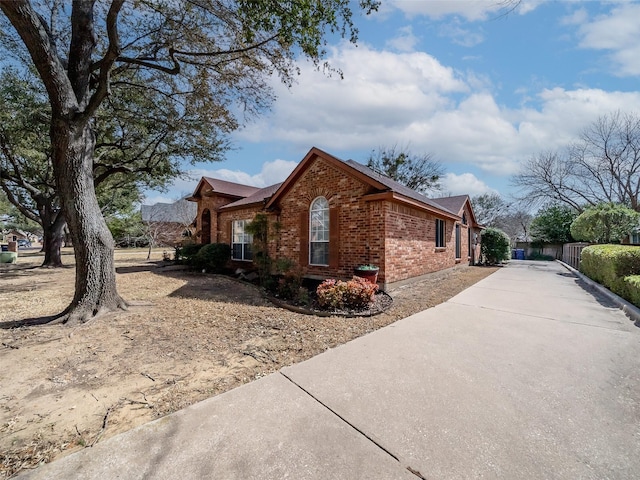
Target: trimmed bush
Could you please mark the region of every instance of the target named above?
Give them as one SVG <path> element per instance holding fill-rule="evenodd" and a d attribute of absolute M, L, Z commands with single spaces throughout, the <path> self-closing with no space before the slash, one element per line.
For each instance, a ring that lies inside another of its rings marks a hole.
<path fill-rule="evenodd" d="M 631 275 L 624 278 L 626 288 L 628 295 L 627 299 L 631 301 L 634 305 L 640 307 L 640 275 Z"/>
<path fill-rule="evenodd" d="M 231 249 L 229 245 L 225 243 L 214 243 L 202 246 L 193 258 L 192 263 L 195 268 L 204 269 L 210 272 L 222 272 L 231 257 Z"/>
<path fill-rule="evenodd" d="M 343 308 L 352 309 L 362 309 L 368 307 L 373 303 L 378 286 L 367 281 L 359 277 L 353 277 L 353 279 L 346 282 L 340 280 L 328 279 L 318 286 L 316 291 L 318 299 L 318 303 L 321 307 L 334 310 Z"/>
<path fill-rule="evenodd" d="M 580 271 L 593 280 L 603 285 L 613 292 L 622 297 L 630 300 L 630 284 L 626 281 L 626 277 L 640 275 L 640 247 L 635 246 L 617 245 L 593 245 L 583 249 L 581 255 Z"/>
<path fill-rule="evenodd" d="M 502 230 L 494 228 L 487 228 L 482 232 L 481 239 L 481 253 L 485 263 L 490 264 L 496 264 L 502 261 L 510 258 L 510 239 Z"/>
<path fill-rule="evenodd" d="M 196 255 L 203 246 L 202 244 L 187 243 L 182 246 L 176 247 L 175 252 L 175 261 L 183 262 L 187 264 L 191 264 L 194 256 Z"/>

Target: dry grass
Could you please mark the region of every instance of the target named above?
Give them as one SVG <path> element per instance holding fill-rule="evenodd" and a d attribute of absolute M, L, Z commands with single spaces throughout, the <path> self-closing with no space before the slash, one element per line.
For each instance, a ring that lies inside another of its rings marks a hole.
<path fill-rule="evenodd" d="M 388 312 L 374 317 L 356 319 L 308 316 L 277 308 L 264 299 L 256 288 L 224 277 L 155 269 L 163 255 L 161 251 L 154 252 L 151 261 L 146 261 L 146 252 L 125 251 L 116 253 L 119 292 L 134 304 L 128 312 L 106 315 L 74 329 L 63 326 L 34 326 L 0 330 L 0 478 L 6 478 L 23 469 L 30 468 L 242 384 L 298 362 L 446 300 L 496 270 L 463 266 L 431 275 L 426 281 L 393 291 L 394 305 Z M 73 296 L 74 268 L 46 269 L 37 267 L 42 258 L 22 256 L 17 265 L 0 265 L 0 323 L 59 313 Z M 64 255 L 65 261 L 71 264 L 74 257 Z"/>

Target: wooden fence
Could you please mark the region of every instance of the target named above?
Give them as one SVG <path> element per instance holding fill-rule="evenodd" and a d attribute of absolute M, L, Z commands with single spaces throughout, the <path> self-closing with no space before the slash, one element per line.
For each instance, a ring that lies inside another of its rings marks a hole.
<path fill-rule="evenodd" d="M 582 249 L 592 244 L 581 242 L 576 243 L 568 243 L 563 245 L 563 252 L 562 259 L 565 263 L 578 270 L 579 270 Z"/>

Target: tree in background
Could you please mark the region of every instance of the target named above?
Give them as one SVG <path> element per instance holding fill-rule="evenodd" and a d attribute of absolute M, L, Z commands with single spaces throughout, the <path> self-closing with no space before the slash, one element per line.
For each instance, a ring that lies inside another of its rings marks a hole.
<path fill-rule="evenodd" d="M 531 223 L 530 229 L 532 238 L 535 241 L 545 243 L 565 243 L 572 242 L 573 238 L 571 234 L 571 224 L 578 215 L 576 210 L 566 205 L 558 204 L 552 204 L 538 211 Z"/>
<path fill-rule="evenodd" d="M 440 179 L 444 174 L 444 167 L 433 158 L 432 154 L 415 155 L 409 152 L 407 148 L 400 148 L 395 145 L 391 147 L 380 147 L 377 151 L 373 151 L 368 159 L 367 166 L 373 170 L 388 177 L 412 189 L 424 194 L 432 193 L 441 189 Z"/>
<path fill-rule="evenodd" d="M 8 199 L 25 218 L 40 225 L 42 230 L 44 259 L 43 266 L 54 267 L 62 266 L 60 249 L 64 240 L 65 221 L 54 178 L 49 137 L 50 110 L 47 98 L 40 92 L 41 88 L 36 78 L 29 74 L 21 75 L 12 67 L 0 73 L 0 187 Z M 97 144 L 95 149 L 101 160 L 94 163 L 94 184 L 102 214 L 108 216 L 127 210 L 131 204 L 141 200 L 141 188 L 162 186 L 172 178 L 173 171 L 170 159 L 160 152 L 171 146 L 171 137 L 162 130 L 162 122 L 155 122 L 153 126 L 140 114 L 130 121 L 126 129 L 116 128 L 123 121 L 120 117 L 123 111 L 130 112 L 149 100 L 140 96 L 126 95 L 124 108 L 117 108 L 113 101 L 100 110 L 96 123 Z M 151 150 L 145 147 L 151 140 L 155 141 L 162 135 L 161 149 Z M 152 161 L 165 167 L 153 169 L 148 165 Z"/>
<path fill-rule="evenodd" d="M 640 225 L 640 213 L 623 205 L 610 203 L 602 203 L 595 206 L 587 208 L 575 219 L 571 225 L 571 234 L 576 240 L 597 243 L 619 243 L 635 229 Z"/>
<path fill-rule="evenodd" d="M 479 224 L 490 227 L 495 225 L 499 217 L 505 214 L 508 207 L 507 203 L 502 198 L 498 193 L 485 193 L 472 198 L 471 201 L 475 216 Z"/>
<path fill-rule="evenodd" d="M 520 173 L 512 177 L 512 183 L 520 188 L 520 198 L 527 201 L 544 203 L 551 202 L 564 204 L 581 213 L 586 207 L 595 206 L 603 202 L 623 204 L 640 212 L 640 119 L 639 115 L 616 112 L 600 118 L 583 131 L 579 139 L 562 152 L 543 152 L 532 158 L 523 165 Z"/>
<path fill-rule="evenodd" d="M 290 2 L 241 0 L 225 2 L 202 0 L 198 2 L 142 2 L 76 0 L 70 5 L 55 3 L 50 7 L 25 0 L 2 0 L 0 7 L 13 29 L 4 24 L 0 30 L 7 61 L 31 59 L 43 83 L 51 109 L 50 131 L 53 172 L 63 212 L 73 239 L 76 262 L 75 295 L 70 305 L 56 320 L 72 324 L 86 321 L 96 315 L 127 306 L 116 290 L 113 252 L 114 242 L 100 211 L 94 184 L 94 163 L 98 162 L 94 122 L 101 106 L 115 94 L 113 81 L 120 75 L 129 74 L 128 88 L 159 92 L 179 112 L 191 108 L 200 113 L 199 121 L 207 125 L 220 142 L 209 146 L 214 150 L 224 144 L 224 136 L 240 125 L 239 113 L 251 116 L 267 108 L 274 97 L 268 83 L 274 72 L 288 85 L 298 71 L 294 61 L 296 54 L 307 56 L 319 67 L 325 52 L 325 35 L 328 31 L 356 41 L 357 33 L 352 21 L 352 12 L 349 0 L 294 1 Z M 368 12 L 378 7 L 375 0 L 361 0 L 358 5 Z"/>
<path fill-rule="evenodd" d="M 498 193 L 486 193 L 472 198 L 471 201 L 478 223 L 487 227 L 497 228 L 503 231 L 510 238 L 512 243 L 519 241 L 528 241 L 530 236 L 529 231 L 532 217 L 528 210 L 522 206 L 521 202 L 507 203 Z"/>
<path fill-rule="evenodd" d="M 510 258 L 510 240 L 506 233 L 499 229 L 495 228 L 487 228 L 482 232 L 481 239 L 481 255 L 484 260 L 484 263 L 492 265 L 499 263 Z"/>

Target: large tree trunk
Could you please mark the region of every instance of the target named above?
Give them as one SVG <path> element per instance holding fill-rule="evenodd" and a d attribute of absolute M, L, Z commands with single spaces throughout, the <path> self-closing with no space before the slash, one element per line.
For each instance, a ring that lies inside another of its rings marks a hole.
<path fill-rule="evenodd" d="M 42 250 L 45 256 L 42 266 L 45 267 L 55 268 L 63 266 L 61 256 L 61 249 L 63 242 L 63 231 L 65 223 L 64 215 L 58 213 L 52 221 L 50 218 L 43 218 L 42 227 L 43 225 L 43 243 Z"/>
<path fill-rule="evenodd" d="M 117 292 L 114 261 L 114 241 L 103 217 L 95 193 L 92 170 L 95 139 L 89 124 L 74 122 L 64 118 L 54 118 L 52 125 L 53 164 L 58 190 L 63 206 L 63 210 L 72 239 L 76 264 L 75 295 L 72 302 L 57 320 L 71 324 L 83 323 L 100 314 L 120 309 L 126 309 L 126 304 Z"/>

